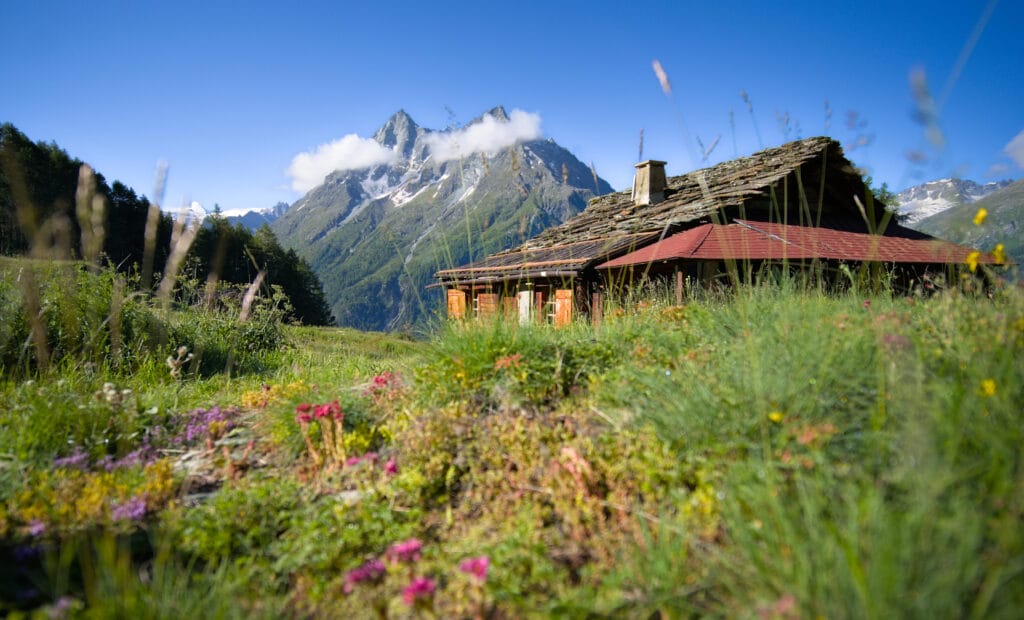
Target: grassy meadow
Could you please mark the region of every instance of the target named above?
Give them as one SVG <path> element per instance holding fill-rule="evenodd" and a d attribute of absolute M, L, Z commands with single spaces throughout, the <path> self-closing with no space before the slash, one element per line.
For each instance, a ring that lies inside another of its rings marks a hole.
<path fill-rule="evenodd" d="M 0 265 L 0 612 L 16 617 L 463 617 L 1010 618 L 1024 610 L 1024 425 L 1024 289 L 1011 285 L 981 293 L 958 288 L 906 296 L 853 290 L 830 296 L 789 283 L 743 288 L 728 296 L 704 295 L 677 307 L 668 294 L 610 305 L 600 326 L 578 323 L 563 329 L 496 322 L 440 324 L 428 339 L 282 324 L 282 299 L 258 300 L 242 322 L 239 296 L 180 295 L 174 303 L 135 293 L 130 277 L 79 265 L 4 260 Z"/>

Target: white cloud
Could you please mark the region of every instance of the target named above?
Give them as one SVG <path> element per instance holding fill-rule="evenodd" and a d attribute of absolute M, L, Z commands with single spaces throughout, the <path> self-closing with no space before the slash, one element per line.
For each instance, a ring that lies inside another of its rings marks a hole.
<path fill-rule="evenodd" d="M 300 153 L 294 157 L 285 174 L 292 178 L 291 186 L 293 190 L 304 193 L 321 184 L 330 173 L 339 170 L 350 170 L 370 167 L 375 165 L 391 163 L 397 159 L 397 153 L 383 146 L 372 139 L 362 138 L 355 134 L 349 134 L 340 139 L 319 146 L 313 151 Z"/>
<path fill-rule="evenodd" d="M 439 163 L 468 156 L 475 153 L 493 154 L 504 148 L 511 146 L 521 141 L 534 140 L 541 136 L 541 119 L 539 115 L 516 109 L 512 111 L 507 121 L 501 121 L 489 114 L 485 115 L 482 120 L 467 127 L 449 132 L 428 135 L 425 139 L 435 161 Z"/>
<path fill-rule="evenodd" d="M 985 173 L 986 178 L 996 178 L 1008 174 L 1010 171 L 1010 165 L 1000 162 L 998 162 L 991 165 Z"/>
<path fill-rule="evenodd" d="M 1004 151 L 1020 168 L 1024 169 L 1024 130 L 1022 130 L 1004 147 Z"/>

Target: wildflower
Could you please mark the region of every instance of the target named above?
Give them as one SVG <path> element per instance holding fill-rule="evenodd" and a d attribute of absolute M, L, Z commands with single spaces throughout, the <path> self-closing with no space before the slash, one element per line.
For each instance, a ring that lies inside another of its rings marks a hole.
<path fill-rule="evenodd" d="M 460 571 L 469 575 L 480 582 L 486 581 L 489 564 L 489 558 L 486 556 L 479 556 L 466 559 L 461 562 L 459 566 Z"/>
<path fill-rule="evenodd" d="M 990 379 L 984 379 L 981 383 L 981 392 L 984 396 L 989 397 L 994 396 L 996 392 L 996 384 L 994 380 Z"/>
<path fill-rule="evenodd" d="M 423 543 L 418 539 L 412 538 L 408 540 L 394 544 L 387 550 L 386 555 L 392 561 L 412 563 L 420 560 Z"/>
<path fill-rule="evenodd" d="M 429 600 L 434 594 L 436 587 L 434 580 L 426 577 L 415 577 L 407 587 L 403 591 L 403 601 L 410 606 L 418 602 Z"/>
<path fill-rule="evenodd" d="M 349 458 L 345 461 L 345 465 L 349 467 L 357 465 L 362 461 L 361 457 L 354 456 Z"/>
<path fill-rule="evenodd" d="M 965 262 L 968 266 L 971 272 L 975 272 L 977 268 L 978 264 L 978 260 L 980 256 L 980 252 L 976 251 L 972 251 L 966 256 Z"/>
<path fill-rule="evenodd" d="M 312 406 L 308 403 L 301 403 L 295 407 L 297 424 L 307 424 L 312 421 L 312 416 L 310 413 Z"/>
<path fill-rule="evenodd" d="M 396 462 L 394 458 L 392 457 L 385 463 L 384 470 L 386 474 L 392 475 L 396 475 L 398 472 L 398 467 Z"/>
<path fill-rule="evenodd" d="M 145 516 L 147 509 L 145 498 L 141 497 L 134 497 L 121 504 L 113 506 L 111 513 L 112 520 L 117 521 L 122 521 L 127 520 L 136 521 L 140 520 Z"/>
<path fill-rule="evenodd" d="M 782 422 L 784 417 L 782 413 L 778 411 L 773 411 L 768 414 L 769 420 L 777 424 Z"/>
<path fill-rule="evenodd" d="M 80 447 L 76 447 L 72 454 L 66 457 L 58 458 L 54 460 L 54 466 L 59 468 L 76 469 L 85 470 L 88 463 L 88 454 Z"/>
<path fill-rule="evenodd" d="M 973 220 L 974 225 L 979 226 L 984 222 L 988 214 L 987 209 L 983 208 L 979 208 L 974 217 Z"/>
<path fill-rule="evenodd" d="M 380 582 L 386 574 L 386 566 L 378 559 L 372 559 L 347 573 L 344 580 L 343 593 L 350 594 L 356 585 L 362 583 L 370 583 L 375 584 Z"/>
<path fill-rule="evenodd" d="M 1006 263 L 1006 257 L 1004 249 L 1004 245 L 1000 243 L 995 248 L 992 253 L 994 262 L 998 265 L 1002 265 Z"/>
<path fill-rule="evenodd" d="M 315 407 L 314 414 L 317 419 L 332 418 L 335 420 L 343 420 L 343 413 L 338 401 L 335 400 L 331 403 L 326 403 Z"/>
<path fill-rule="evenodd" d="M 870 309 L 871 305 L 871 300 L 867 299 L 862 303 L 862 307 L 866 309 Z"/>
<path fill-rule="evenodd" d="M 37 537 L 43 534 L 46 530 L 46 526 L 43 522 L 38 519 L 33 519 L 28 525 L 28 531 L 29 535 L 33 537 Z"/>

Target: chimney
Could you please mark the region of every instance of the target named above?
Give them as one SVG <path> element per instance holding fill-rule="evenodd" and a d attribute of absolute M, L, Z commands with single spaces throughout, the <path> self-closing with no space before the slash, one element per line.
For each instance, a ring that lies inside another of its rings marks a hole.
<path fill-rule="evenodd" d="M 666 161 L 648 160 L 635 165 L 637 171 L 634 177 L 632 196 L 635 206 L 641 206 L 657 204 L 665 199 L 665 192 L 667 185 L 665 170 Z"/>

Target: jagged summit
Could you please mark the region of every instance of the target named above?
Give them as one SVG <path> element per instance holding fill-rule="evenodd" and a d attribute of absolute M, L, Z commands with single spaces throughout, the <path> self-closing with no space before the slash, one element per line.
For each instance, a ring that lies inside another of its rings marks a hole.
<path fill-rule="evenodd" d="M 539 138 L 536 131 L 511 132 L 490 122 L 475 126 L 488 115 L 500 124 L 512 121 L 509 113 L 499 105 L 464 126 L 438 131 L 420 127 L 404 109 L 393 114 L 373 136 L 376 141 L 399 155 L 392 163 L 365 168 L 337 170 L 290 207 L 272 226 L 280 241 L 306 258 L 323 282 L 324 292 L 340 324 L 365 329 L 403 329 L 423 321 L 440 305 L 437 296 L 426 290 L 438 268 L 462 264 L 519 243 L 581 211 L 593 196 L 613 191 L 607 182 L 595 177 L 591 169 L 552 140 Z"/>
<path fill-rule="evenodd" d="M 375 140 L 384 146 L 394 149 L 402 158 L 407 159 L 412 156 L 414 146 L 416 141 L 423 131 L 419 126 L 404 109 L 400 110 L 391 116 L 385 124 L 378 129 L 374 136 Z"/>
<path fill-rule="evenodd" d="M 467 123 L 466 126 L 467 127 L 477 124 L 483 121 L 485 117 L 490 116 L 500 122 L 508 122 L 510 119 L 505 109 L 501 104 L 491 109 L 476 117 Z"/>

